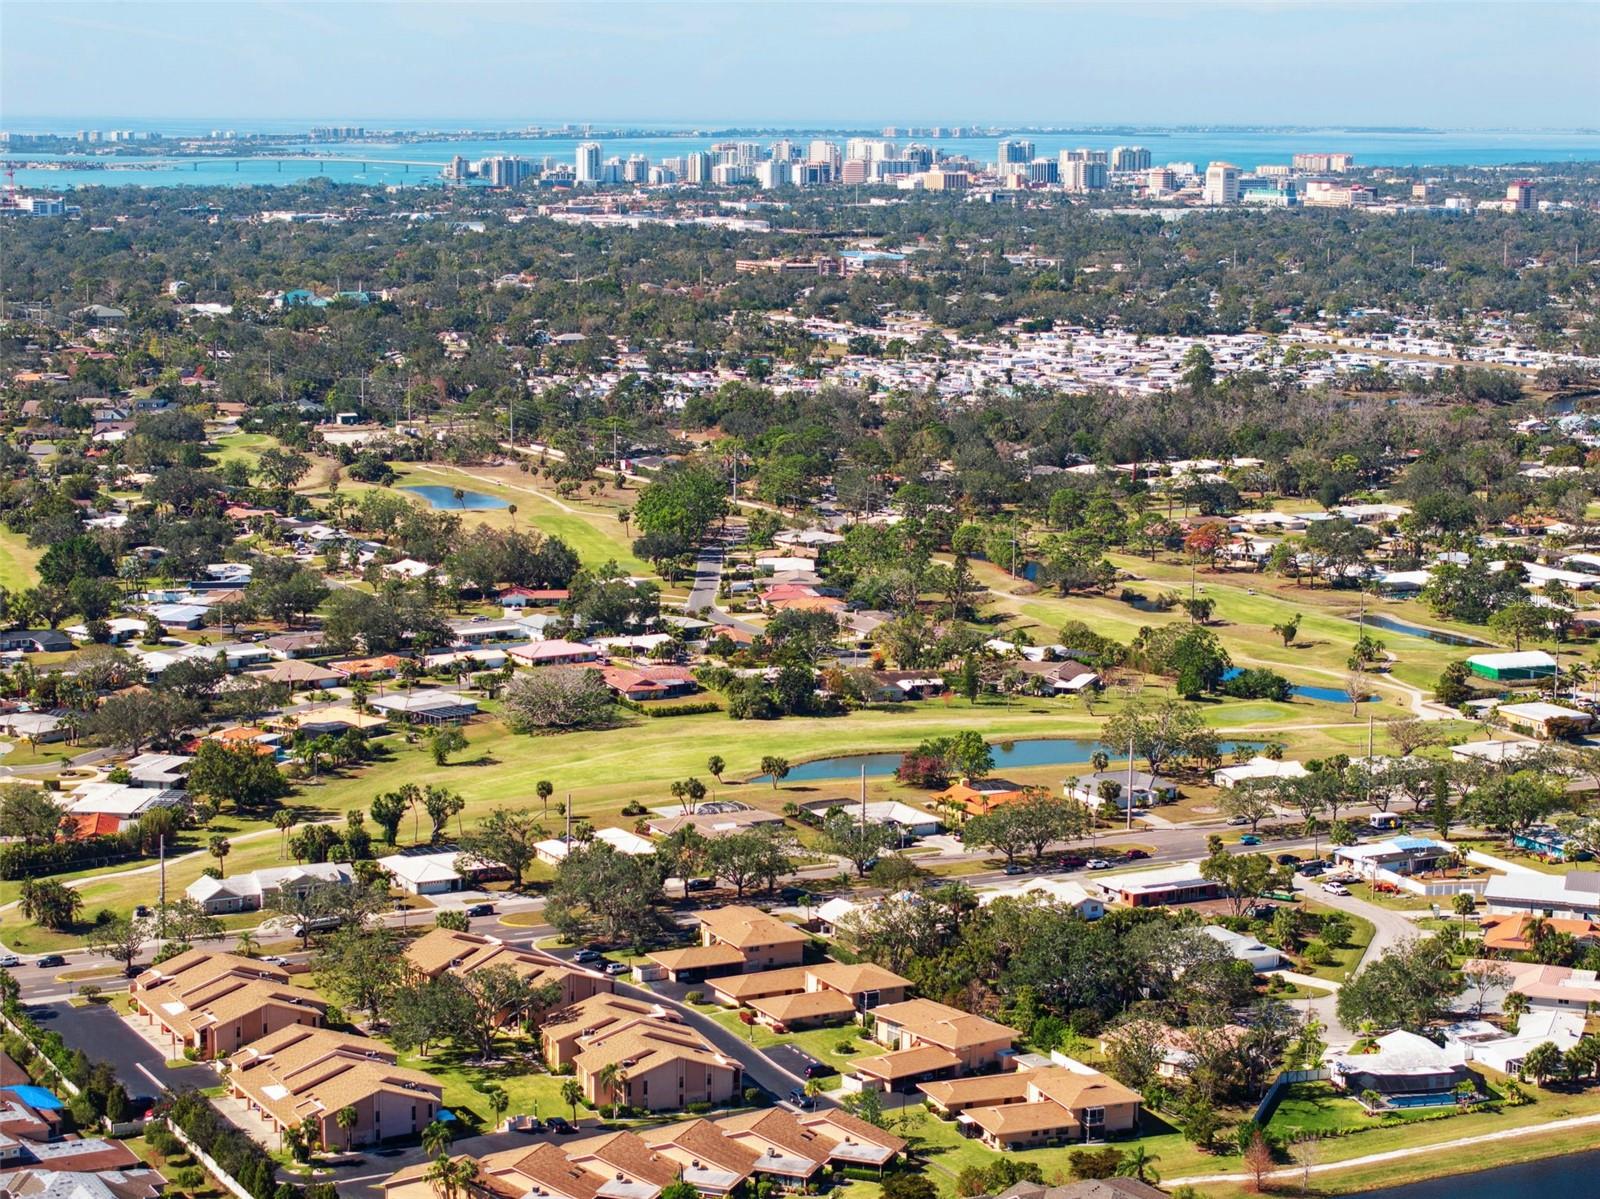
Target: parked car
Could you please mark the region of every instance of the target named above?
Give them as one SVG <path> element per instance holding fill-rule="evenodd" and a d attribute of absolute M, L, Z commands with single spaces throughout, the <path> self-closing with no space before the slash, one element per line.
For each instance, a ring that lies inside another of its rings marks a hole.
<path fill-rule="evenodd" d="M 1027 868 L 1019 864 L 1010 864 L 1005 867 L 1003 873 L 1008 876 L 1013 876 L 1022 875 L 1028 873 Z"/>
<path fill-rule="evenodd" d="M 1300 858 L 1296 855 L 1292 853 L 1279 853 L 1275 859 L 1276 863 L 1280 865 L 1296 865 L 1300 862 Z"/>
<path fill-rule="evenodd" d="M 802 1089 L 797 1088 L 789 1092 L 788 1101 L 802 1110 L 812 1110 L 815 1106 L 815 1100 Z"/>
<path fill-rule="evenodd" d="M 489 903 L 481 903 L 470 906 L 466 910 L 466 915 L 471 918 L 493 915 L 495 911 L 494 905 Z"/>
<path fill-rule="evenodd" d="M 629 972 L 631 968 L 626 964 L 622 962 L 610 961 L 605 964 L 603 971 L 606 975 L 617 976 L 625 974 Z"/>
<path fill-rule="evenodd" d="M 1241 826 L 1249 823 L 1248 818 L 1243 816 L 1236 816 L 1228 819 L 1226 822 L 1229 826 Z"/>
<path fill-rule="evenodd" d="M 1146 859 L 1150 857 L 1149 852 L 1142 849 L 1135 848 L 1125 851 L 1124 856 L 1125 860 L 1133 861 Z"/>
<path fill-rule="evenodd" d="M 0 968 L 13 968 L 17 967 L 21 964 L 20 960 L 17 956 L 10 954 L 0 955 Z"/>
<path fill-rule="evenodd" d="M 691 892 L 698 892 L 712 890 L 715 885 L 714 880 L 703 878 L 692 878 L 687 881 L 687 890 Z"/>
<path fill-rule="evenodd" d="M 1089 870 L 1105 870 L 1110 868 L 1110 863 L 1104 859 L 1098 858 L 1092 858 L 1087 861 L 1086 865 Z"/>
<path fill-rule="evenodd" d="M 133 909 L 133 915 L 140 918 L 149 917 L 152 913 L 148 905 L 142 904 L 138 904 Z"/>
<path fill-rule="evenodd" d="M 154 1097 L 146 1095 L 132 1096 L 128 1101 L 126 1109 L 128 1119 L 135 1120 L 148 1117 L 154 1108 L 157 1101 Z"/>
<path fill-rule="evenodd" d="M 1244 834 L 1239 839 L 1239 844 L 1246 846 L 1255 846 L 1260 845 L 1262 840 L 1260 836 L 1255 834 Z"/>
<path fill-rule="evenodd" d="M 1347 887 L 1342 883 L 1335 881 L 1330 881 L 1322 884 L 1322 890 L 1327 893 L 1338 896 L 1348 896 L 1350 893 Z"/>
<path fill-rule="evenodd" d="M 577 1131 L 567 1119 L 557 1116 L 551 1116 L 547 1122 L 550 1133 L 565 1135 Z"/>
<path fill-rule="evenodd" d="M 38 958 L 36 964 L 42 968 L 55 968 L 65 966 L 68 962 L 62 955 L 56 954 L 48 954 Z"/>
<path fill-rule="evenodd" d="M 288 962 L 286 958 L 280 955 L 269 955 L 260 959 L 264 964 L 278 966 L 287 966 Z"/>
<path fill-rule="evenodd" d="M 602 956 L 597 950 L 583 948 L 576 951 L 572 956 L 573 961 L 579 963 L 588 963 L 600 961 Z"/>

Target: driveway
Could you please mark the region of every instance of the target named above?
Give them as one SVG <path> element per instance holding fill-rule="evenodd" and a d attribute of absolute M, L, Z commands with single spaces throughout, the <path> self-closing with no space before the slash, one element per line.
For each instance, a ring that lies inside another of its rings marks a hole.
<path fill-rule="evenodd" d="M 703 618 L 716 624 L 754 634 L 760 631 L 759 627 L 723 612 L 715 606 L 723 564 L 724 550 L 722 543 L 713 541 L 701 547 L 696 556 L 693 579 L 685 608 L 686 613 L 692 614 L 701 609 Z"/>
<path fill-rule="evenodd" d="M 178 1091 L 218 1085 L 218 1074 L 202 1064 L 168 1069 L 164 1057 L 108 1005 L 92 1004 L 75 1008 L 63 1001 L 31 1009 L 43 1028 L 57 1032 L 70 1048 L 82 1050 L 93 1061 L 104 1061 L 110 1064 L 130 1095 L 156 1095 L 162 1090 Z"/>
<path fill-rule="evenodd" d="M 337 1167 L 317 1171 L 316 1182 L 334 1182 L 340 1199 L 380 1199 L 383 1194 L 381 1183 L 393 1173 L 429 1160 L 419 1145 L 362 1150 L 360 1159 Z M 452 1144 L 451 1153 L 465 1153 L 478 1157 L 514 1148 L 531 1148 L 543 1140 L 560 1145 L 578 1138 L 570 1136 L 563 1138 L 552 1134 L 494 1133 L 459 1140 Z M 592 1133 L 595 1129 L 585 1128 L 583 1133 Z M 289 1177 L 281 1174 L 280 1180 Z"/>

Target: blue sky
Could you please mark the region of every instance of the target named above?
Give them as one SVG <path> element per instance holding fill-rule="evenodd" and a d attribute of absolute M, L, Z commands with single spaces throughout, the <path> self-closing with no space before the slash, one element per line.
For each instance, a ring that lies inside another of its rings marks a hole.
<path fill-rule="evenodd" d="M 1417 3 L 1274 2 L 968 3 L 694 2 L 449 3 L 330 0 L 315 4 L 220 0 L 175 3 L 0 0 L 0 124 L 24 128 L 26 118 L 264 119 L 370 123 L 469 120 L 514 123 L 559 120 L 888 124 L 1070 122 L 1424 125 L 1459 127 L 1600 126 L 1600 4 L 1423 0 Z"/>

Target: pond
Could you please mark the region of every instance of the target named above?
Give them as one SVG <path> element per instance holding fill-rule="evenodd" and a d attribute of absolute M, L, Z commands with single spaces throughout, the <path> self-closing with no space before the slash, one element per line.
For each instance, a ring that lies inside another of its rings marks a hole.
<path fill-rule="evenodd" d="M 1427 628 L 1408 623 L 1389 616 L 1378 614 L 1368 614 L 1365 618 L 1365 624 L 1392 632 L 1431 640 L 1444 645 L 1463 647 L 1492 647 L 1494 643 L 1476 639 L 1466 636 Z M 1362 619 L 1358 616 L 1349 616 L 1349 620 L 1358 622 Z"/>
<path fill-rule="evenodd" d="M 458 499 L 455 488 L 441 485 L 408 485 L 398 489 L 413 493 L 426 500 L 432 508 L 452 510 L 496 510 L 509 508 L 509 502 L 498 497 L 471 490 L 463 490 Z"/>
<path fill-rule="evenodd" d="M 1295 697 L 1332 703 L 1347 703 L 1351 702 L 1347 693 L 1337 687 L 1322 687 L 1302 685 L 1291 685 L 1291 695 Z M 1222 677 L 1225 680 L 1235 677 L 1242 673 L 1241 668 L 1234 667 L 1225 671 Z M 1380 697 L 1370 696 L 1362 702 L 1377 702 Z"/>
<path fill-rule="evenodd" d="M 1079 765 L 1089 763 L 1096 752 L 1105 751 L 1114 761 L 1127 750 L 1110 748 L 1094 740 L 1035 738 L 993 744 L 994 774 L 1003 775 L 1009 769 L 1064 765 Z M 859 778 L 864 767 L 867 777 L 885 777 L 893 775 L 900 764 L 903 754 L 885 752 L 828 757 L 794 765 L 783 781 L 787 783 L 810 781 L 835 781 Z M 1230 755 L 1240 743 L 1225 741 L 1219 744 L 1223 755 Z M 760 775 L 751 782 L 771 782 L 768 776 Z"/>
<path fill-rule="evenodd" d="M 1471 1196 L 1475 1199 L 1524 1199 L 1528 1196 L 1593 1193 L 1594 1174 L 1600 1167 L 1600 1151 L 1561 1156 L 1468 1174 L 1460 1174 L 1363 1193 L 1365 1199 L 1457 1199 L 1461 1196 Z"/>

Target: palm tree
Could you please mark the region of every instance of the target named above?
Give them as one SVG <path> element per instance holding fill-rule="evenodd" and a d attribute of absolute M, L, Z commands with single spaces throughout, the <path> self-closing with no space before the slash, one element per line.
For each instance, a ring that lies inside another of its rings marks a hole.
<path fill-rule="evenodd" d="M 1138 1181 L 1154 1185 L 1160 1183 L 1160 1175 L 1154 1167 L 1161 1159 L 1159 1155 L 1152 1154 L 1141 1144 L 1137 1144 L 1124 1153 L 1123 1159 L 1116 1171 L 1116 1176 L 1132 1178 Z"/>
<path fill-rule="evenodd" d="M 512 503 L 507 505 L 507 509 L 514 531 L 516 524 L 516 516 L 518 512 L 518 507 L 516 503 Z"/>
<path fill-rule="evenodd" d="M 260 947 L 259 941 L 255 934 L 249 930 L 244 930 L 239 933 L 236 941 L 235 952 L 248 958 L 253 958 Z"/>
<path fill-rule="evenodd" d="M 369 708 L 368 698 L 372 689 L 371 683 L 364 679 L 356 679 L 351 683 L 350 688 L 352 699 L 352 705 L 357 713 L 365 713 Z"/>
<path fill-rule="evenodd" d="M 622 1092 L 627 1080 L 626 1068 L 617 1062 L 609 1062 L 596 1075 L 596 1084 L 609 1092 L 611 1103 L 611 1118 L 615 1119 L 618 1111 Z"/>
<path fill-rule="evenodd" d="M 231 844 L 227 838 L 219 833 L 211 836 L 208 846 L 208 853 L 217 860 L 218 864 L 219 877 L 224 874 L 224 860 L 231 851 Z"/>
<path fill-rule="evenodd" d="M 568 1079 L 561 1084 L 561 1099 L 569 1104 L 574 1122 L 577 1118 L 577 1107 L 584 1095 L 581 1085 L 575 1079 Z"/>
<path fill-rule="evenodd" d="M 454 1159 L 450 1158 L 447 1153 L 441 1152 L 429 1167 L 424 1179 L 445 1199 L 454 1199 L 457 1195 L 470 1188 L 478 1176 L 478 1164 L 472 1158 L 464 1156 Z"/>
<path fill-rule="evenodd" d="M 509 1094 L 500 1086 L 491 1084 L 483 1088 L 483 1092 L 495 1118 L 497 1128 L 510 1104 Z"/>
<path fill-rule="evenodd" d="M 422 1148 L 431 1157 L 442 1157 L 446 1155 L 453 1138 L 451 1128 L 442 1121 L 435 1119 L 422 1130 L 421 1137 Z"/>
<path fill-rule="evenodd" d="M 1501 1005 L 1502 1013 L 1511 1020 L 1516 1021 L 1529 1010 L 1529 1001 L 1527 996 L 1521 992 L 1512 991 L 1506 995 Z"/>
<path fill-rule="evenodd" d="M 548 815 L 548 805 L 553 792 L 553 783 L 548 780 L 539 780 L 536 785 L 536 792 L 541 803 L 541 817 Z"/>
<path fill-rule="evenodd" d="M 348 1151 L 352 1144 L 352 1132 L 359 1119 L 357 1109 L 352 1105 L 343 1106 L 336 1114 L 335 1122 L 344 1135 L 345 1147 Z"/>
<path fill-rule="evenodd" d="M 280 808 L 273 814 L 273 825 L 280 833 L 280 861 L 284 857 L 289 833 L 296 823 L 295 813 L 289 808 Z"/>

